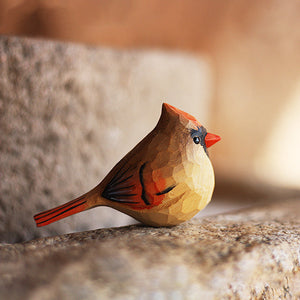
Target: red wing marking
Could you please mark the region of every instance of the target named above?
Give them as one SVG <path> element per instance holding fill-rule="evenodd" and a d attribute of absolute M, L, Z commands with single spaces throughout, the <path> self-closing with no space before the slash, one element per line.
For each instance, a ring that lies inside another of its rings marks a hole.
<path fill-rule="evenodd" d="M 165 188 L 165 181 L 162 177 L 158 183 L 154 182 L 150 173 L 145 174 L 146 163 L 143 163 L 140 167 L 137 172 L 129 168 L 126 169 L 118 173 L 113 177 L 104 190 L 102 194 L 103 197 L 112 201 L 120 203 L 129 206 L 133 209 L 149 209 L 160 204 L 164 198 L 166 193 L 172 190 L 176 185 Z"/>

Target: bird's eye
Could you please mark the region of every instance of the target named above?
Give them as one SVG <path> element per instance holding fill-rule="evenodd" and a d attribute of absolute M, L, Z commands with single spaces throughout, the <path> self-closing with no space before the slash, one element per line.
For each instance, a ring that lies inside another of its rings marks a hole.
<path fill-rule="evenodd" d="M 200 138 L 197 136 L 193 138 L 193 140 L 195 144 L 199 144 L 200 142 Z"/>

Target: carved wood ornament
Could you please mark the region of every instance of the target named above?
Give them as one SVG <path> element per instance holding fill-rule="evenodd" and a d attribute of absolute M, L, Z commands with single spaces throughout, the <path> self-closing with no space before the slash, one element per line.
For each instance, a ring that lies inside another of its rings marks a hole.
<path fill-rule="evenodd" d="M 207 133 L 205 128 L 192 116 L 168 104 L 164 103 L 159 121 L 155 128 L 122 159 L 95 188 L 80 197 L 60 206 L 35 215 L 34 217 L 37 227 L 44 226 L 76 213 L 98 206 L 109 206 L 131 216 L 142 223 L 153 226 L 170 226 L 178 224 L 190 219 L 207 205 L 211 199 L 214 187 L 214 172 L 206 149 L 221 139 L 218 135 Z"/>

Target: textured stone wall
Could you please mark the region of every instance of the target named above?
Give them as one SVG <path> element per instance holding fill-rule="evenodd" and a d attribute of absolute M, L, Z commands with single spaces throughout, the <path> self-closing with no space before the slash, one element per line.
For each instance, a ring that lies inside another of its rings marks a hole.
<path fill-rule="evenodd" d="M 11 242 L 49 234 L 124 224 L 131 221 L 128 217 L 105 208 L 97 209 L 40 229 L 36 229 L 32 218 L 33 214 L 70 200 L 94 187 L 103 177 L 110 168 L 156 125 L 163 100 L 196 115 L 204 124 L 207 119 L 208 104 L 207 95 L 209 83 L 208 68 L 205 62 L 192 56 L 181 53 L 152 51 L 121 51 L 48 41 L 10 37 L 0 37 L 0 240 Z"/>

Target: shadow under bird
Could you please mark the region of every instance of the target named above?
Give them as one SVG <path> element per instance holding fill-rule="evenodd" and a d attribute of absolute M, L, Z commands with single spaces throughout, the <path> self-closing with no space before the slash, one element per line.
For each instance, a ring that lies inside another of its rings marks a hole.
<path fill-rule="evenodd" d="M 221 139 L 219 136 L 207 132 L 205 128 L 191 115 L 168 104 L 163 103 L 161 116 L 158 123 L 154 129 L 123 158 L 115 166 L 97 186 L 87 193 L 69 202 L 57 207 L 40 213 L 34 216 L 37 227 L 46 225 L 79 212 L 99 206 L 106 206 L 111 207 L 131 216 L 142 223 L 153 226 L 170 226 L 178 224 L 190 219 L 201 210 L 210 202 L 214 188 L 214 173 L 212 165 L 208 156 L 207 149 Z"/>

